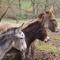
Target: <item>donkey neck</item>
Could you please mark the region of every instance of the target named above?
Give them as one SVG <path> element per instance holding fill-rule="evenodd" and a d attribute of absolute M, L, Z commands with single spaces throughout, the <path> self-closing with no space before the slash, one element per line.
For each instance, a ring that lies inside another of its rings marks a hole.
<path fill-rule="evenodd" d="M 35 22 L 29 25 L 25 28 L 22 30 L 25 34 L 26 38 L 26 42 L 28 46 L 29 45 L 34 41 L 36 40 L 34 39 L 38 39 L 36 36 L 36 32 L 43 27 L 41 23 L 38 21 Z"/>

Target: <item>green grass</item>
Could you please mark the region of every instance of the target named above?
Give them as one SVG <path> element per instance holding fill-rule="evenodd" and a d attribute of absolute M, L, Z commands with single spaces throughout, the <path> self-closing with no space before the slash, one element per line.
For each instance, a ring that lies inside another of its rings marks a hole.
<path fill-rule="evenodd" d="M 60 48 L 58 48 L 54 46 L 50 43 L 51 44 L 47 44 L 43 42 L 39 42 L 36 46 L 37 49 L 49 52 L 59 53 L 60 52 Z"/>
<path fill-rule="evenodd" d="M 27 23 L 27 20 L 21 20 L 17 23 L 16 24 L 16 20 L 10 19 L 2 19 L 1 23 L 4 24 L 2 23 L 7 23 L 12 25 L 19 26 L 23 23 Z"/>
<path fill-rule="evenodd" d="M 49 35 L 52 41 L 53 42 L 47 43 L 47 44 L 43 42 L 39 42 L 37 45 L 37 49 L 46 51 L 58 53 L 60 52 L 60 47 L 56 47 L 56 46 L 52 44 L 55 42 L 59 42 L 60 41 L 60 33 L 54 33 L 50 31 L 48 31 L 48 35 Z M 60 28 L 60 18 L 57 19 L 57 21 Z M 60 44 L 60 43 L 59 43 L 59 44 Z"/>
<path fill-rule="evenodd" d="M 57 18 L 58 25 L 60 26 L 60 18 Z"/>

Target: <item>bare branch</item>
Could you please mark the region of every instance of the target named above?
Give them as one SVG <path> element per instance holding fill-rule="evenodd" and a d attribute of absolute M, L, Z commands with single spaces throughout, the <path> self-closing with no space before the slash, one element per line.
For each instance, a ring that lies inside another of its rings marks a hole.
<path fill-rule="evenodd" d="M 0 23 L 3 17 L 4 17 L 7 12 L 9 7 L 7 7 L 6 11 L 2 14 L 0 18 Z"/>

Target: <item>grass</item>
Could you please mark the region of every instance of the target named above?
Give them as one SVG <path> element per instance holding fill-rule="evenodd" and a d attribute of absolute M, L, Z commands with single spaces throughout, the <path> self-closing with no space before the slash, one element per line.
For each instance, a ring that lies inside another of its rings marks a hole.
<path fill-rule="evenodd" d="M 17 23 L 16 24 L 16 20 L 10 19 L 4 19 L 0 22 L 3 24 L 3 23 L 7 23 L 12 25 L 19 26 L 23 23 L 27 23 L 27 20 L 21 20 Z"/>
<path fill-rule="evenodd" d="M 60 18 L 57 18 L 58 25 L 60 26 Z"/>
<path fill-rule="evenodd" d="M 46 51 L 58 53 L 60 52 L 60 47 L 55 47 L 57 46 L 53 45 L 55 43 L 56 44 L 60 44 L 59 41 L 60 41 L 60 33 L 54 33 L 50 31 L 48 31 L 48 35 L 49 35 L 52 41 L 52 42 L 46 44 L 46 43 L 40 41 L 37 45 L 37 47 L 36 45 L 37 49 Z M 57 21 L 60 28 L 60 18 L 57 19 Z M 58 43 L 57 43 L 55 42 L 59 42 Z"/>
<path fill-rule="evenodd" d="M 37 49 L 46 51 L 50 52 L 59 53 L 60 51 L 60 47 L 57 47 L 57 45 L 60 45 L 59 41 L 60 43 L 60 34 L 54 33 L 53 33 L 49 31 L 48 34 L 51 39 L 51 41 L 46 43 L 40 41 L 37 45 L 37 47 L 36 45 Z"/>
<path fill-rule="evenodd" d="M 58 33 L 53 33 L 49 31 L 48 30 L 48 34 L 51 38 L 52 42 L 46 44 L 46 43 L 40 41 L 37 45 L 36 44 L 37 49 L 47 51 L 58 53 L 60 52 L 60 48 L 55 46 L 55 45 L 52 44 L 55 42 L 59 42 L 60 41 L 60 34 Z M 15 20 L 7 19 L 3 19 L 1 23 L 8 23 L 16 26 L 20 26 L 22 23 L 26 23 L 27 25 L 27 20 L 20 20 L 18 24 L 17 24 Z M 58 18 L 57 20 L 59 27 L 60 25 L 60 18 Z M 59 43 L 59 44 L 60 44 L 60 43 Z"/>
<path fill-rule="evenodd" d="M 54 46 L 50 43 L 51 44 L 47 44 L 43 42 L 39 42 L 36 47 L 37 47 L 37 49 L 50 52 L 59 53 L 60 49 L 60 48 L 58 48 Z"/>

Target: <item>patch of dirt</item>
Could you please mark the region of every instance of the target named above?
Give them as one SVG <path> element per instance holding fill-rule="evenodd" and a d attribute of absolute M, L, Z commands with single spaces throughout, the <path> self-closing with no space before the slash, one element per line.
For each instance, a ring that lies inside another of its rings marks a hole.
<path fill-rule="evenodd" d="M 36 49 L 34 51 L 34 55 L 32 55 L 30 54 L 28 59 L 26 60 L 60 60 L 60 53 L 49 52 L 47 51 Z M 33 56 L 33 57 L 32 58 L 32 56 Z"/>
<path fill-rule="evenodd" d="M 44 51 L 40 50 L 42 51 L 38 50 L 35 50 L 34 57 L 35 60 L 60 60 L 60 54 L 56 54 L 53 52 L 48 52 Z"/>
<path fill-rule="evenodd" d="M 52 52 L 48 52 L 36 49 L 34 51 L 34 60 L 60 60 L 60 54 L 56 54 Z M 2 60 L 21 60 L 20 57 L 21 59 L 20 53 L 17 49 L 13 48 L 11 50 L 7 52 Z M 30 54 L 29 59 L 26 60 L 33 60 L 31 55 Z"/>

